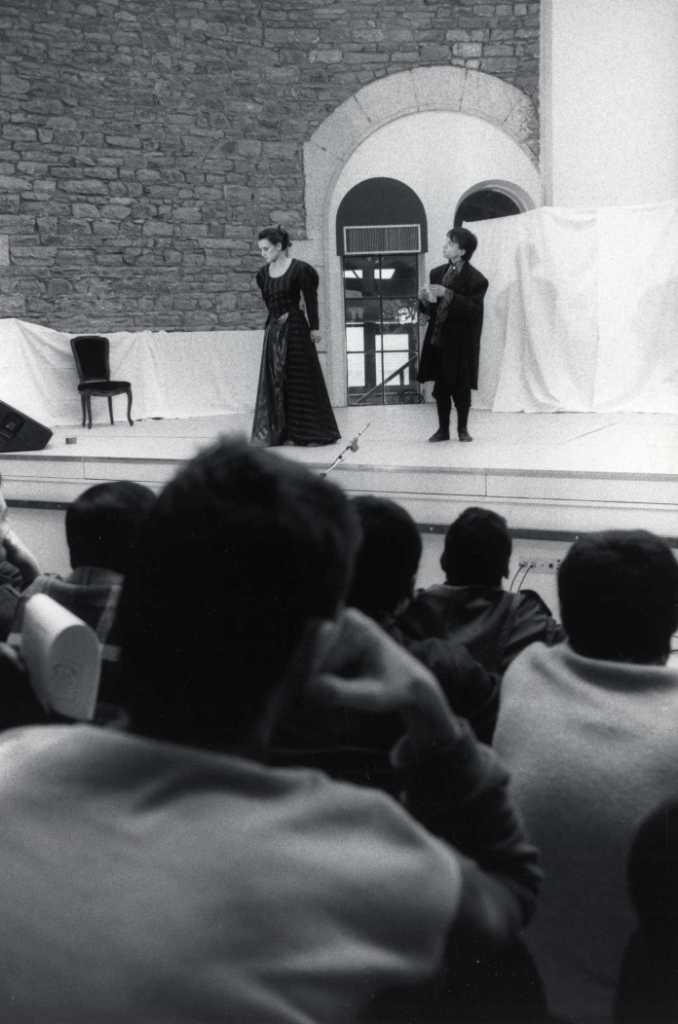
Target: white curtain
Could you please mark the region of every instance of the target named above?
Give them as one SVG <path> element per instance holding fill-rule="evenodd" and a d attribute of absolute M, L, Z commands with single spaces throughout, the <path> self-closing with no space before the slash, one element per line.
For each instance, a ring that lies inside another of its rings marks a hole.
<path fill-rule="evenodd" d="M 489 279 L 481 353 L 480 385 L 475 406 L 500 411 L 619 411 L 678 412 L 678 201 L 649 206 L 592 210 L 544 208 L 516 216 L 469 224 L 480 241 L 473 262 Z"/>
<path fill-rule="evenodd" d="M 130 381 L 133 387 L 133 418 L 161 417 L 179 418 L 249 411 L 256 392 L 261 346 L 261 332 L 115 332 L 109 334 L 111 378 Z M 77 386 L 78 380 L 70 347 L 71 335 L 28 322 L 10 318 L 0 320 L 0 399 L 49 426 L 80 423 L 81 409 Z M 92 404 L 93 419 L 109 422 L 106 401 L 95 399 Z M 114 398 L 116 421 L 125 420 L 125 401 Z"/>

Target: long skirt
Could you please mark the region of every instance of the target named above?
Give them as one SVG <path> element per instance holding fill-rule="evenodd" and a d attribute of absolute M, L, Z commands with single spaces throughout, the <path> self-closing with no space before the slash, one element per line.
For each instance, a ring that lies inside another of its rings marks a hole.
<path fill-rule="evenodd" d="M 262 446 L 280 445 L 288 441 L 298 445 L 322 445 L 336 442 L 340 435 L 330 402 L 318 357 L 305 317 L 301 311 L 294 311 L 276 320 L 272 319 L 266 325 L 252 431 L 252 442 Z"/>

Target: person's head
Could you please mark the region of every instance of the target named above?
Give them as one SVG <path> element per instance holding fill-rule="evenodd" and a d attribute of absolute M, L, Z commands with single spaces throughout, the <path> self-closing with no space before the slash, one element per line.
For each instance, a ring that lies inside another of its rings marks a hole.
<path fill-rule="evenodd" d="M 311 643 L 318 620 L 334 618 L 344 597 L 359 539 L 359 525 L 344 493 L 300 464 L 237 439 L 221 439 L 189 461 L 163 489 L 142 531 L 140 558 L 125 580 L 120 600 L 118 623 L 123 651 L 121 673 L 134 692 L 132 714 L 137 731 L 180 742 L 226 749 L 249 745 L 258 735 L 272 704 L 287 687 L 286 673 L 298 672 L 299 653 Z"/>
<path fill-rule="evenodd" d="M 477 237 L 469 230 L 462 227 L 454 228 L 447 232 L 443 248 L 443 255 L 449 260 L 455 262 L 459 259 L 466 261 L 470 260 L 477 247 Z"/>
<path fill-rule="evenodd" d="M 103 483 L 90 487 L 69 505 L 65 519 L 66 536 L 72 569 L 88 566 L 105 568 L 124 574 L 128 569 L 136 553 L 136 540 L 140 525 L 155 502 L 155 495 L 151 489 L 135 482 L 123 480 Z"/>
<path fill-rule="evenodd" d="M 266 263 L 271 263 L 278 259 L 280 255 L 286 253 L 291 245 L 290 237 L 287 231 L 279 225 L 262 229 L 258 234 L 258 247 L 260 252 Z"/>
<path fill-rule="evenodd" d="M 395 612 L 401 604 L 411 596 L 422 549 L 421 537 L 415 522 L 406 510 L 392 500 L 365 494 L 351 500 L 360 520 L 362 539 L 355 561 L 353 576 L 346 602 L 374 618 L 378 619 Z"/>
<path fill-rule="evenodd" d="M 477 507 L 468 507 L 448 528 L 440 563 L 449 584 L 459 586 L 479 585 L 496 587 L 501 585 L 502 579 L 508 575 L 512 544 L 511 537 L 505 519 L 493 511 Z"/>
<path fill-rule="evenodd" d="M 671 637 L 678 625 L 678 565 L 668 545 L 660 538 L 644 530 L 613 530 L 587 534 L 573 543 L 561 565 L 558 575 L 558 589 L 562 622 L 572 648 L 580 655 L 597 659 L 652 664 L 664 663 L 669 655 Z"/>

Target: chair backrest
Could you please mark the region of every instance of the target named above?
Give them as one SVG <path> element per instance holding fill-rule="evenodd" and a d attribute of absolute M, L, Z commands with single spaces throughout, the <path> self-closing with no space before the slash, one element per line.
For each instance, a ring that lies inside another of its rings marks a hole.
<path fill-rule="evenodd" d="M 71 338 L 70 343 L 80 381 L 91 380 L 110 380 L 109 349 L 109 339 L 103 336 L 92 336 L 78 336 Z"/>

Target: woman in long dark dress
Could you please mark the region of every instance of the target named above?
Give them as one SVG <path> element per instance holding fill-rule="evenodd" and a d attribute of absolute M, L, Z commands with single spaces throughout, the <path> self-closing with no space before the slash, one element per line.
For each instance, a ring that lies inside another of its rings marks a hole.
<path fill-rule="evenodd" d="M 258 247 L 266 263 L 257 273 L 256 280 L 268 309 L 251 441 L 265 447 L 291 442 L 298 445 L 319 445 L 335 443 L 340 436 L 327 391 L 315 346 L 319 339 L 317 290 L 318 276 L 313 266 L 289 256 L 290 239 L 287 232 L 279 226 L 262 230 L 258 237 Z M 299 306 L 302 296 L 306 315 Z"/>

